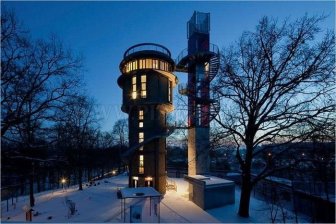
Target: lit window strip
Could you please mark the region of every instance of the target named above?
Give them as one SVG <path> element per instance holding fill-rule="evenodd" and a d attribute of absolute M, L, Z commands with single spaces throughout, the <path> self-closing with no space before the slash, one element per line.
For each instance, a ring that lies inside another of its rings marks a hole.
<path fill-rule="evenodd" d="M 141 76 L 141 98 L 146 98 L 147 94 L 146 87 L 146 74 L 142 75 Z"/>
<path fill-rule="evenodd" d="M 135 60 L 131 61 L 125 64 L 124 69 L 125 72 L 127 73 L 134 70 L 141 69 L 158 69 L 166 71 L 171 71 L 171 65 L 165 61 L 159 60 L 158 59 L 146 58 L 147 59 L 143 59 Z"/>
<path fill-rule="evenodd" d="M 136 80 L 136 76 L 133 76 L 132 79 L 132 99 L 136 99 L 137 97 L 137 93 Z"/>
<path fill-rule="evenodd" d="M 143 174 L 144 172 L 144 155 L 139 155 L 139 174 Z"/>

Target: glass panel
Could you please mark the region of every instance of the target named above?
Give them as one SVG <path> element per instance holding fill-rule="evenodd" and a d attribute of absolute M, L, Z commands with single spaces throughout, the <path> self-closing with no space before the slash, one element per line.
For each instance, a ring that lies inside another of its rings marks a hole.
<path fill-rule="evenodd" d="M 129 72 L 130 70 L 130 63 L 127 63 L 126 66 L 126 72 Z"/>
<path fill-rule="evenodd" d="M 139 68 L 141 69 L 145 68 L 145 60 L 144 59 L 140 59 L 139 62 Z"/>
<path fill-rule="evenodd" d="M 132 70 L 136 70 L 137 68 L 137 61 L 136 60 L 132 62 Z"/>
<path fill-rule="evenodd" d="M 164 70 L 164 62 L 162 61 L 160 61 L 160 70 Z"/>
<path fill-rule="evenodd" d="M 152 59 L 146 59 L 146 68 L 152 68 Z"/>
<path fill-rule="evenodd" d="M 132 79 L 132 84 L 136 84 L 136 76 L 133 76 Z"/>
<path fill-rule="evenodd" d="M 146 82 L 146 75 L 142 75 L 141 78 L 141 82 Z"/>
<path fill-rule="evenodd" d="M 156 60 L 153 60 L 153 67 L 154 69 L 158 69 L 159 67 L 158 60 L 154 59 Z"/>
<path fill-rule="evenodd" d="M 143 122 L 139 122 L 139 128 L 143 128 Z"/>

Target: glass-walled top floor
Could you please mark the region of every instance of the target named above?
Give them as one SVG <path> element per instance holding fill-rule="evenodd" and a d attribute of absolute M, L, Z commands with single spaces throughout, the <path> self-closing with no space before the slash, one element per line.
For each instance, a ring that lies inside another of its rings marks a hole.
<path fill-rule="evenodd" d="M 132 60 L 124 64 L 122 68 L 122 73 L 127 73 L 134 70 L 143 69 L 154 69 L 161 70 L 169 72 L 173 72 L 173 68 L 171 64 L 163 60 L 154 58 L 140 58 L 142 59 L 138 59 Z"/>

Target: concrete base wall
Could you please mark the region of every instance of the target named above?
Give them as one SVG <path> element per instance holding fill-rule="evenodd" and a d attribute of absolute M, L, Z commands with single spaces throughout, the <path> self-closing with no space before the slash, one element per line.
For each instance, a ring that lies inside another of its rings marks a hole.
<path fill-rule="evenodd" d="M 200 127 L 196 127 L 194 128 L 190 128 L 188 131 L 188 175 L 204 174 L 208 174 L 209 170 L 209 128 Z"/>
<path fill-rule="evenodd" d="M 197 205 L 204 210 L 213 208 L 222 207 L 222 206 L 235 203 L 235 186 L 234 182 L 218 178 L 216 177 L 212 178 L 219 182 L 222 180 L 222 183 L 212 184 L 207 184 L 205 181 L 188 176 L 185 176 L 185 180 L 189 182 L 189 200 L 193 201 Z"/>

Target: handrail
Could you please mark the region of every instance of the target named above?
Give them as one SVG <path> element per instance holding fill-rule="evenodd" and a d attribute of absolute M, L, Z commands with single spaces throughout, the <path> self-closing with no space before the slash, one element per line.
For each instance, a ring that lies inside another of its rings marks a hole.
<path fill-rule="evenodd" d="M 182 59 L 183 58 L 187 56 L 188 54 L 188 48 L 185 48 L 178 56 L 175 61 L 175 64 L 178 64 Z M 217 45 L 210 43 L 209 46 L 209 50 L 207 51 L 206 52 L 213 52 L 217 54 L 219 54 L 219 49 Z M 205 52 L 206 51 L 199 51 L 201 52 Z"/>
<path fill-rule="evenodd" d="M 124 58 L 136 52 L 144 51 L 148 50 L 152 51 L 156 51 L 164 54 L 168 56 L 169 57 L 171 57 L 171 54 L 169 50 L 165 47 L 159 44 L 153 43 L 140 43 L 142 44 L 137 44 L 132 46 L 126 50 L 124 54 Z"/>

